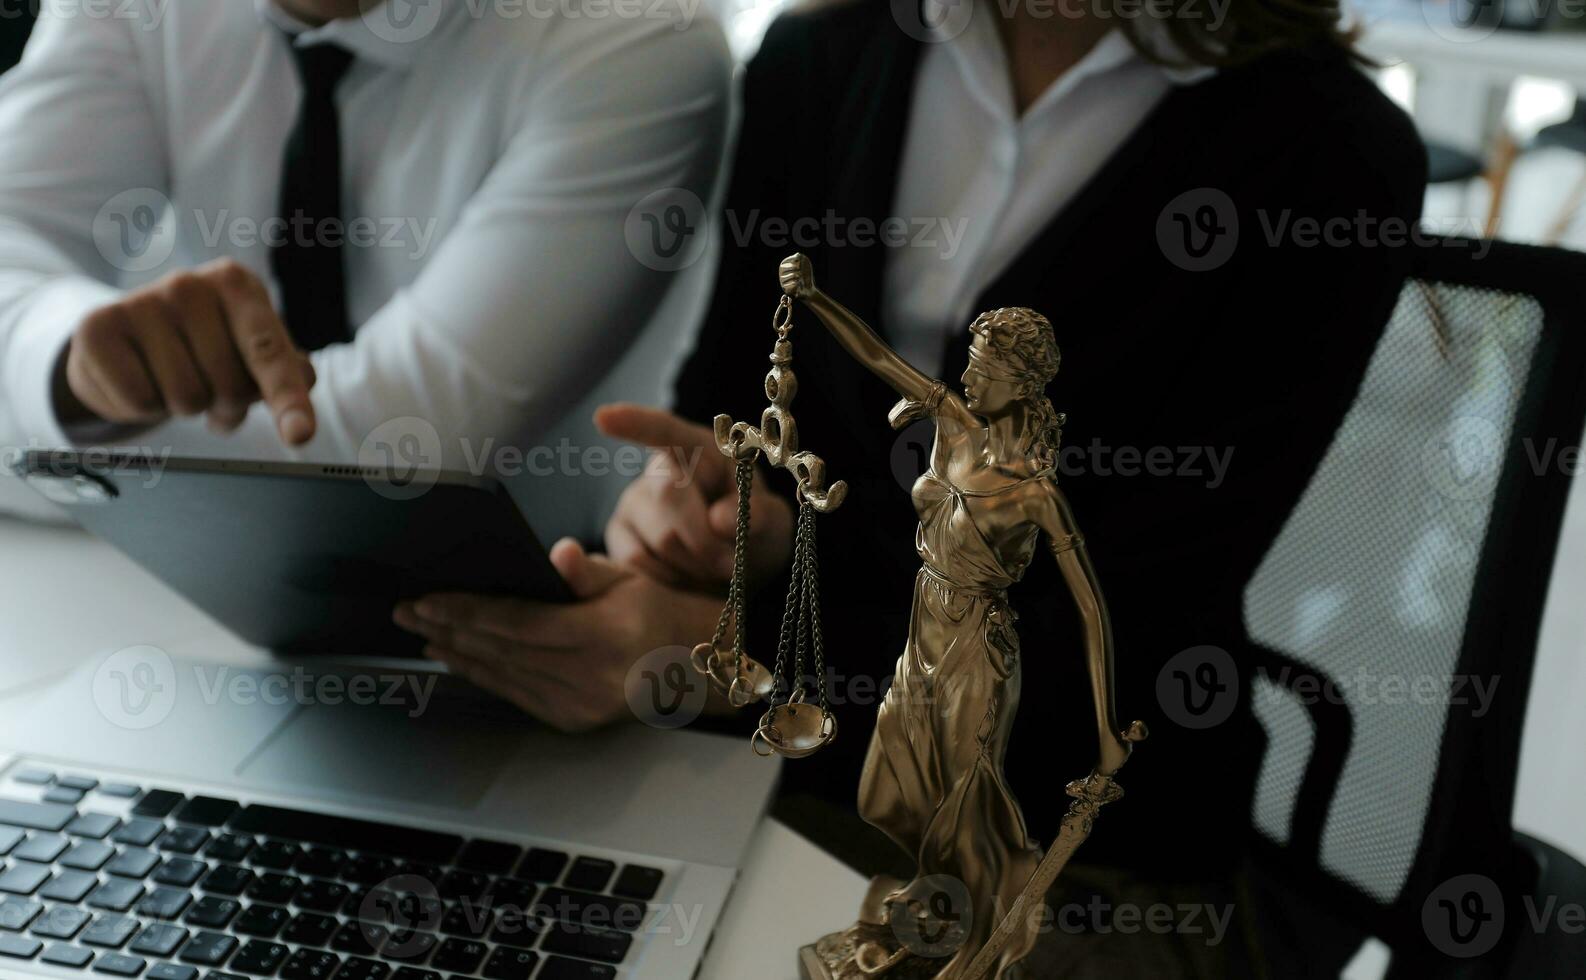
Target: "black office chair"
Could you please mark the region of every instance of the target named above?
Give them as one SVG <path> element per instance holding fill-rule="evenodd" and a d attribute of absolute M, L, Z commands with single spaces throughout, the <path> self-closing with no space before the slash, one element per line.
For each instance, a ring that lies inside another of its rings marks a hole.
<path fill-rule="evenodd" d="M 1504 977 L 1520 980 L 1578 976 L 1586 961 L 1586 935 L 1531 929 L 1524 896 L 1586 904 L 1586 867 L 1568 855 L 1515 831 L 1511 823 L 1522 728 L 1541 618 L 1570 482 L 1557 465 L 1538 473 L 1527 450 L 1578 445 L 1586 412 L 1586 256 L 1557 250 L 1442 239 L 1417 251 L 1416 265 L 1348 417 L 1300 503 L 1245 592 L 1246 620 L 1261 666 L 1250 695 L 1269 740 L 1252 813 L 1257 855 L 1251 904 L 1270 948 L 1290 952 L 1270 970 L 1273 978 L 1335 977 L 1367 936 L 1391 947 L 1393 978 Z M 1453 675 L 1483 679 L 1490 702 L 1468 684 L 1452 697 L 1394 695 L 1381 677 L 1440 678 Z M 1343 697 L 1305 696 L 1326 683 L 1343 684 Z"/>
<path fill-rule="evenodd" d="M 22 4 L 6 4 L 4 11 L 0 13 L 0 72 L 7 71 L 19 62 L 37 16 L 40 0 L 28 0 Z"/>
<path fill-rule="evenodd" d="M 1462 183 L 1480 178 L 1486 173 L 1486 165 L 1478 156 L 1435 141 L 1424 141 L 1428 163 L 1427 179 L 1429 184 Z"/>
<path fill-rule="evenodd" d="M 1429 185 L 1462 185 L 1461 194 L 1467 197 L 1470 188 L 1477 180 L 1487 183 L 1489 193 L 1489 205 L 1483 231 L 1489 235 L 1494 232 L 1500 219 L 1499 208 L 1513 153 L 1512 142 L 1505 133 L 1499 133 L 1491 153 L 1491 163 L 1479 156 L 1440 142 L 1422 138 L 1428 164 L 1427 181 Z"/>
<path fill-rule="evenodd" d="M 1576 98 L 1570 117 L 1563 121 L 1544 127 L 1538 131 L 1533 145 L 1538 148 L 1555 147 L 1567 149 L 1586 156 L 1586 99 Z"/>

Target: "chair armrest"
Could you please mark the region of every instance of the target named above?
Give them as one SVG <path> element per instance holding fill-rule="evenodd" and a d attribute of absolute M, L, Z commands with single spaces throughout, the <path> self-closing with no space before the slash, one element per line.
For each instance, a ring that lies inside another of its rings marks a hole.
<path fill-rule="evenodd" d="M 1586 865 L 1560 849 L 1523 833 L 1516 832 L 1513 838 L 1519 864 L 1534 869 L 1529 886 L 1507 903 L 1507 925 L 1517 937 L 1504 975 L 1512 980 L 1532 980 L 1543 977 L 1560 977 L 1572 975 L 1586 962 Z"/>

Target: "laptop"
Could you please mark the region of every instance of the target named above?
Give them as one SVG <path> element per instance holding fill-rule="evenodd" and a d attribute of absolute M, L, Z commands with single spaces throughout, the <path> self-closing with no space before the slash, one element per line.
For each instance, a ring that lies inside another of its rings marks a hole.
<path fill-rule="evenodd" d="M 65 530 L 60 537 L 10 548 L 0 579 L 9 615 L 55 624 L 64 654 L 82 662 L 52 682 L 0 694 L 0 977 L 135 977 L 147 980 L 231 980 L 254 977 L 320 980 L 568 980 L 688 979 L 697 973 L 779 774 L 775 761 L 756 758 L 741 741 L 673 727 L 677 672 L 655 663 L 655 705 L 635 712 L 652 720 L 578 736 L 561 735 L 423 661 L 326 657 L 318 643 L 298 655 L 272 656 L 237 644 L 238 621 L 215 589 L 186 622 L 168 624 L 171 650 L 134 644 L 83 658 L 73 624 L 101 608 L 171 608 L 160 579 L 176 586 L 185 572 L 173 555 L 143 562 L 147 571 L 95 576 L 97 544 Z M 59 581 L 41 581 L 28 568 L 57 562 L 73 547 L 82 550 L 81 571 L 66 602 Z M 112 505 L 85 503 L 89 525 L 116 510 L 136 521 L 141 490 L 117 479 Z M 266 479 L 257 471 L 222 477 L 194 466 L 185 481 Z M 327 494 L 345 494 L 347 485 L 320 476 Z M 31 628 L 19 633 L 32 644 L 52 633 Z M 173 468 L 162 485 L 168 493 L 183 485 Z M 48 549 L 50 562 L 32 561 L 29 548 Z"/>
<path fill-rule="evenodd" d="M 691 978 L 698 969 L 776 778 L 776 768 L 745 750 L 741 740 L 637 725 L 576 737 L 552 733 L 513 710 L 435 674 L 328 672 L 318 663 L 301 663 L 260 670 L 164 659 L 155 651 L 130 648 L 85 664 L 42 692 L 0 703 L 0 976 L 139 977 L 149 980 L 221 980 L 264 976 L 306 980 L 378 980 Z"/>

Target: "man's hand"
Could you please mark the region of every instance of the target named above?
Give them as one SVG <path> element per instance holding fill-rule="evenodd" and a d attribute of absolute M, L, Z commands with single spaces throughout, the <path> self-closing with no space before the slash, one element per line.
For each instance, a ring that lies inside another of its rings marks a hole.
<path fill-rule="evenodd" d="M 57 384 L 57 414 L 67 424 L 98 420 L 136 426 L 152 426 L 172 417 L 205 414 L 212 429 L 228 433 L 241 424 L 254 401 L 266 402 L 284 443 L 299 445 L 313 437 L 316 422 L 308 394 L 316 379 L 307 355 L 298 350 L 259 279 L 236 261 L 224 259 L 190 270 L 175 272 L 87 315 L 73 335 L 64 362 L 64 384 Z"/>
<path fill-rule="evenodd" d="M 586 554 L 576 541 L 564 538 L 549 553 L 553 564 L 568 582 L 579 601 L 565 605 L 466 595 L 435 595 L 397 606 L 393 619 L 400 626 L 429 640 L 424 654 L 562 731 L 585 731 L 630 717 L 625 687 L 628 672 L 646 653 L 667 645 L 691 646 L 713 633 L 722 599 L 670 588 L 600 556 Z"/>
<path fill-rule="evenodd" d="M 625 491 L 606 529 L 606 550 L 613 560 L 665 583 L 696 589 L 722 590 L 731 577 L 738 502 L 733 461 L 720 453 L 712 431 L 662 410 L 630 404 L 604 405 L 594 416 L 598 428 L 607 435 L 657 449 L 645 471 Z M 747 576 L 752 584 L 764 581 L 785 567 L 791 556 L 792 510 L 785 500 L 768 489 L 762 471 L 756 469 L 751 505 Z"/>

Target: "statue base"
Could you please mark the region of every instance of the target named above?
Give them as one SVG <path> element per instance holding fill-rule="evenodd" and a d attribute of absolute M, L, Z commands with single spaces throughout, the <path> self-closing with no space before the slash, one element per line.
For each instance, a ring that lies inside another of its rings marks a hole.
<path fill-rule="evenodd" d="M 905 884 L 901 879 L 883 876 L 873 879 L 861 907 L 859 921 L 844 931 L 833 933 L 799 950 L 800 980 L 874 980 L 879 976 L 890 980 L 935 980 L 946 961 L 911 954 L 888 924 L 885 900 Z"/>
<path fill-rule="evenodd" d="M 935 980 L 943 961 L 909 955 L 901 946 L 889 927 L 860 923 L 845 931 L 826 936 L 814 944 L 799 948 L 800 980 L 873 980 L 877 977 L 884 977 L 888 980 Z M 895 964 L 879 971 L 862 969 L 859 964 L 860 949 L 866 949 L 865 964 L 882 963 L 902 952 Z"/>
<path fill-rule="evenodd" d="M 1023 962 L 996 967 L 1008 939 L 1032 920 L 1024 910 L 1041 903 L 1078 846 L 1089 836 L 1099 808 L 1122 797 L 1124 791 L 1110 778 L 1094 774 L 1067 784 L 1066 793 L 1074 799 L 1062 819 L 1058 836 L 1000 926 L 970 963 L 950 967 L 948 962 L 905 947 L 902 937 L 888 925 L 890 910 L 905 901 L 911 909 L 917 906 L 900 879 L 885 876 L 873 879 L 861 907 L 859 921 L 846 930 L 827 935 L 813 945 L 800 948 L 800 969 L 802 980 L 871 980 L 880 976 L 893 980 L 959 980 L 967 974 L 1009 980 L 1030 975 L 1024 963 L 1043 961 L 1051 955 L 1033 948 L 1020 955 Z M 1062 944 L 1062 936 L 1034 937 L 1036 947 Z"/>

